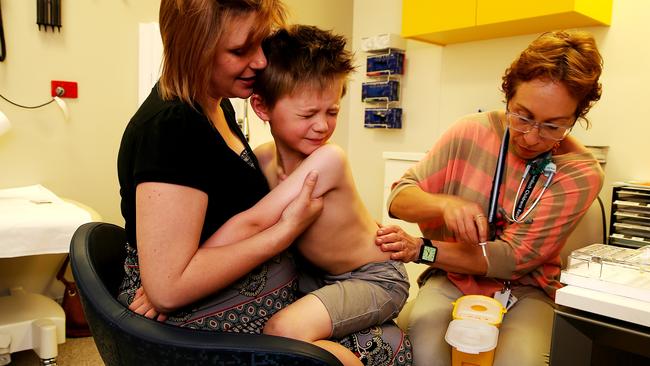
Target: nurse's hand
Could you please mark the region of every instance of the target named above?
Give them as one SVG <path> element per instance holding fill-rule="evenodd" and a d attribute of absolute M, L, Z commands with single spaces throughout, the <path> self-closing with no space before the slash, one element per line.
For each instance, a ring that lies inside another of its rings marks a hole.
<path fill-rule="evenodd" d="M 488 223 L 487 218 L 478 204 L 453 196 L 446 196 L 443 208 L 443 217 L 446 227 L 454 233 L 455 238 L 459 241 L 472 244 L 476 244 L 482 242 L 486 242 L 488 238 Z"/>
<path fill-rule="evenodd" d="M 393 260 L 398 260 L 405 263 L 417 260 L 419 256 L 420 247 L 422 244 L 422 240 L 408 234 L 400 227 L 395 225 L 387 226 L 379 226 L 375 242 L 383 252 L 392 252 L 390 258 Z"/>

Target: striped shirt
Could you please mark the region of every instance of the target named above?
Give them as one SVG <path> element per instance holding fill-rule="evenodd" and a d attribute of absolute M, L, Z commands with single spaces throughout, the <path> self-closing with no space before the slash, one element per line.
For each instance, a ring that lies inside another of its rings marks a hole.
<path fill-rule="evenodd" d="M 464 294 L 481 294 L 491 297 L 494 292 L 503 289 L 503 280 L 510 280 L 513 285 L 531 285 L 541 288 L 552 298 L 560 287 L 559 276 L 561 267 L 560 252 L 570 234 L 597 196 L 602 186 L 604 173 L 593 155 L 583 148 L 583 152 L 572 152 L 551 157 L 558 169 L 551 183 L 535 207 L 522 223 L 509 223 L 495 241 L 487 244 L 488 266 L 486 277 L 448 272 L 448 277 Z M 457 196 L 480 205 L 484 212 L 488 211 L 491 186 L 504 127 L 500 119 L 502 112 L 495 111 L 466 116 L 457 122 L 446 132 L 421 161 L 408 170 L 399 181 L 394 183 L 388 201 L 389 208 L 394 197 L 403 189 L 412 186 L 419 186 L 424 192 Z M 517 157 L 510 148 L 505 166 L 504 181 L 500 192 L 499 205 L 510 217 L 515 198 L 527 161 Z M 431 221 L 418 223 L 423 235 L 431 239 L 454 242 L 453 233 L 446 228 L 441 217 Z M 541 176 L 526 205 L 526 211 L 539 195 L 546 177 Z"/>

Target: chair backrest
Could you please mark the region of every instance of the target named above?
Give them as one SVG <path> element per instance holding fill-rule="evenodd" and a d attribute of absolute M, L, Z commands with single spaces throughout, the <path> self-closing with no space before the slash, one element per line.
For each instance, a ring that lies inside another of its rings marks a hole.
<path fill-rule="evenodd" d="M 573 250 L 581 248 L 591 244 L 598 243 L 605 244 L 607 243 L 603 243 L 603 220 L 600 202 L 595 199 L 585 214 L 580 220 L 573 232 L 569 236 L 564 246 L 561 251 L 560 256 L 562 260 L 562 268 L 566 267 L 569 256 Z"/>
<path fill-rule="evenodd" d="M 124 229 L 113 224 L 94 222 L 81 225 L 73 235 L 70 250 L 71 266 L 81 297 L 84 311 L 101 357 L 106 365 L 136 365 L 140 366 L 165 364 L 182 365 L 342 365 L 332 354 L 311 344 L 286 338 L 263 335 L 199 331 L 169 325 L 145 318 L 132 312 L 115 299 L 124 274 L 123 265 L 126 254 Z"/>

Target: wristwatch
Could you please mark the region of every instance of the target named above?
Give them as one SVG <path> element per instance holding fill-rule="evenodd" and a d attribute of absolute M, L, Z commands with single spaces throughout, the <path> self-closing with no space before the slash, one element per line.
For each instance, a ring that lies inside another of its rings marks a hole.
<path fill-rule="evenodd" d="M 432 241 L 426 238 L 422 237 L 423 245 L 421 246 L 419 255 L 416 263 L 433 264 L 435 261 L 437 253 L 437 247 L 432 245 Z"/>

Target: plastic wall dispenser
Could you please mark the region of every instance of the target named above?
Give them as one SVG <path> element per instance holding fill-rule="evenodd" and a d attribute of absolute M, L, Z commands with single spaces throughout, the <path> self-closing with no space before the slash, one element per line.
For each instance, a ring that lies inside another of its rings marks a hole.
<path fill-rule="evenodd" d="M 367 128 L 402 128 L 402 108 L 369 108 L 365 110 L 364 126 Z"/>
<path fill-rule="evenodd" d="M 362 83 L 362 100 L 365 102 L 378 102 L 387 101 L 385 102 L 399 101 L 399 82 L 396 80 L 388 80 L 390 81 L 368 82 Z"/>
<path fill-rule="evenodd" d="M 366 74 L 369 77 L 373 77 L 387 75 L 403 75 L 404 71 L 404 53 L 399 50 L 391 50 L 391 53 L 369 56 L 367 57 Z"/>
<path fill-rule="evenodd" d="M 366 105 L 364 116 L 364 128 L 375 128 L 398 129 L 402 128 L 402 109 L 400 105 L 400 88 L 401 78 L 404 73 L 405 56 L 404 51 L 405 41 L 396 35 L 384 34 L 373 37 L 367 37 L 362 40 L 362 49 L 369 53 L 366 57 L 366 73 L 367 81 L 362 84 L 362 100 Z"/>

